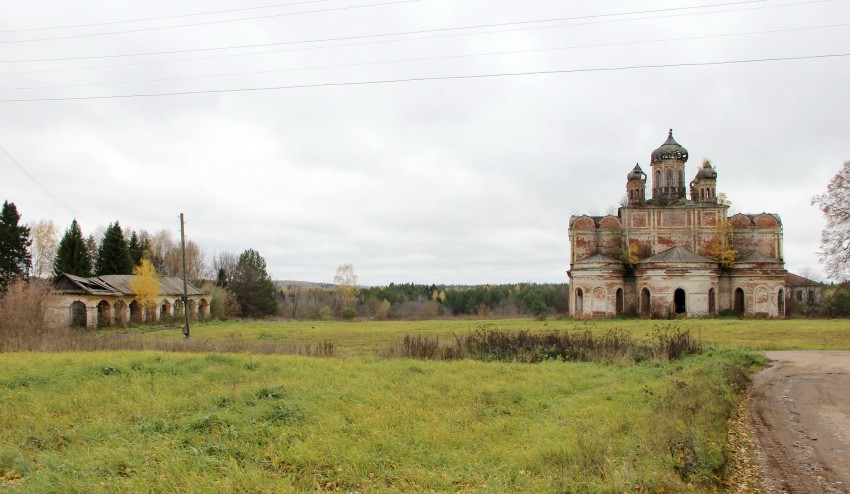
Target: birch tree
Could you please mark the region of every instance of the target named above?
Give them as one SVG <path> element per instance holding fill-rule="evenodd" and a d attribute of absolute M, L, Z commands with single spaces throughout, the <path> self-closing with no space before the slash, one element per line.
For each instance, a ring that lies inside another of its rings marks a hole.
<path fill-rule="evenodd" d="M 821 248 L 818 254 L 819 261 L 824 264 L 826 275 L 836 280 L 847 280 L 850 276 L 850 161 L 847 161 L 828 185 L 825 193 L 814 196 L 811 203 L 820 209 L 826 219 L 826 224 L 821 234 Z"/>

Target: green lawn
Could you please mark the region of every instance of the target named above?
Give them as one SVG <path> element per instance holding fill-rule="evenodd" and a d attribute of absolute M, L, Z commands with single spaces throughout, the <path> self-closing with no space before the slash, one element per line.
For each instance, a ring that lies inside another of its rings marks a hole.
<path fill-rule="evenodd" d="M 564 319 L 543 321 L 532 319 L 458 320 L 344 322 L 336 321 L 245 321 L 210 322 L 192 325 L 192 338 L 198 340 L 240 339 L 266 341 L 284 341 L 313 345 L 326 341 L 333 343 L 341 355 L 373 355 L 409 334 L 426 334 L 454 340 L 454 335 L 468 333 L 485 324 L 495 329 L 514 330 L 527 329 L 536 331 L 555 330 L 604 332 L 614 328 L 624 328 L 633 332 L 636 337 L 650 336 L 656 328 L 671 325 L 690 330 L 706 343 L 756 350 L 822 349 L 826 350 L 850 349 L 850 320 L 817 320 L 801 319 L 779 320 L 741 319 L 685 319 L 674 321 L 663 321 L 624 319 L 587 322 Z M 181 339 L 182 335 L 177 329 L 145 333 L 145 338 Z M 132 331 L 145 332 L 143 328 Z M 105 331 L 110 335 L 116 331 Z"/>
<path fill-rule="evenodd" d="M 539 364 L 488 363 L 475 361 L 436 362 L 362 357 L 316 359 L 305 357 L 144 352 L 0 353 L 0 489 L 4 492 L 345 492 L 572 492 L 576 493 L 681 492 L 711 492 L 722 469 L 727 419 L 738 401 L 730 386 L 752 360 L 742 351 L 723 350 L 675 362 L 632 365 L 550 362 Z M 358 331 L 375 325 L 303 324 L 300 335 L 332 336 L 337 331 L 364 348 L 375 342 Z M 275 330 L 273 323 L 246 326 L 255 336 Z M 197 335 L 230 331 L 214 325 L 197 328 Z M 406 323 L 401 333 L 422 326 Z M 389 333 L 393 323 L 377 325 Z"/>

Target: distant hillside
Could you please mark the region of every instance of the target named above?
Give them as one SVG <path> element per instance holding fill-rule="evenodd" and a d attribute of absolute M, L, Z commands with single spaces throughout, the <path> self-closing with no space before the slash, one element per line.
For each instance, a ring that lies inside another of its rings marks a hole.
<path fill-rule="evenodd" d="M 294 287 L 317 288 L 332 288 L 335 286 L 331 283 L 320 283 L 307 281 L 289 280 L 274 280 L 273 282 L 277 288 Z"/>

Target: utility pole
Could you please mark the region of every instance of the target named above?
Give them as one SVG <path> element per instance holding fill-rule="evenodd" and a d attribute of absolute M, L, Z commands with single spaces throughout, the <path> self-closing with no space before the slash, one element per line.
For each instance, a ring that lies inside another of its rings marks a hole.
<path fill-rule="evenodd" d="M 189 320 L 188 290 L 187 286 L 186 263 L 185 243 L 184 224 L 184 217 L 183 213 L 180 213 L 180 222 L 181 244 L 182 260 L 183 282 L 183 309 L 185 321 L 185 325 L 183 329 L 184 338 L 188 339 L 190 335 Z"/>

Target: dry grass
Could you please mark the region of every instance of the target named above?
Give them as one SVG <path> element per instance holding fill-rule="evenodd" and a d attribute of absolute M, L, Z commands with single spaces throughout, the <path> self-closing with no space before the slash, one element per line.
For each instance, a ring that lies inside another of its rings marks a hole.
<path fill-rule="evenodd" d="M 532 332 L 528 330 L 510 331 L 497 330 L 484 325 L 466 335 L 453 335 L 455 340 L 441 343 L 438 336 L 418 335 L 406 335 L 401 342 L 385 351 L 383 356 L 435 360 L 454 360 L 468 358 L 479 360 L 534 363 L 549 360 L 610 363 L 615 362 L 639 362 L 647 360 L 666 361 L 675 360 L 702 351 L 702 346 L 691 334 L 690 330 L 682 330 L 674 325 L 657 326 L 651 335 L 641 340 L 636 339 L 630 331 L 620 328 L 614 328 L 602 334 L 596 334 L 590 330 L 580 331 L 564 331 Z"/>

